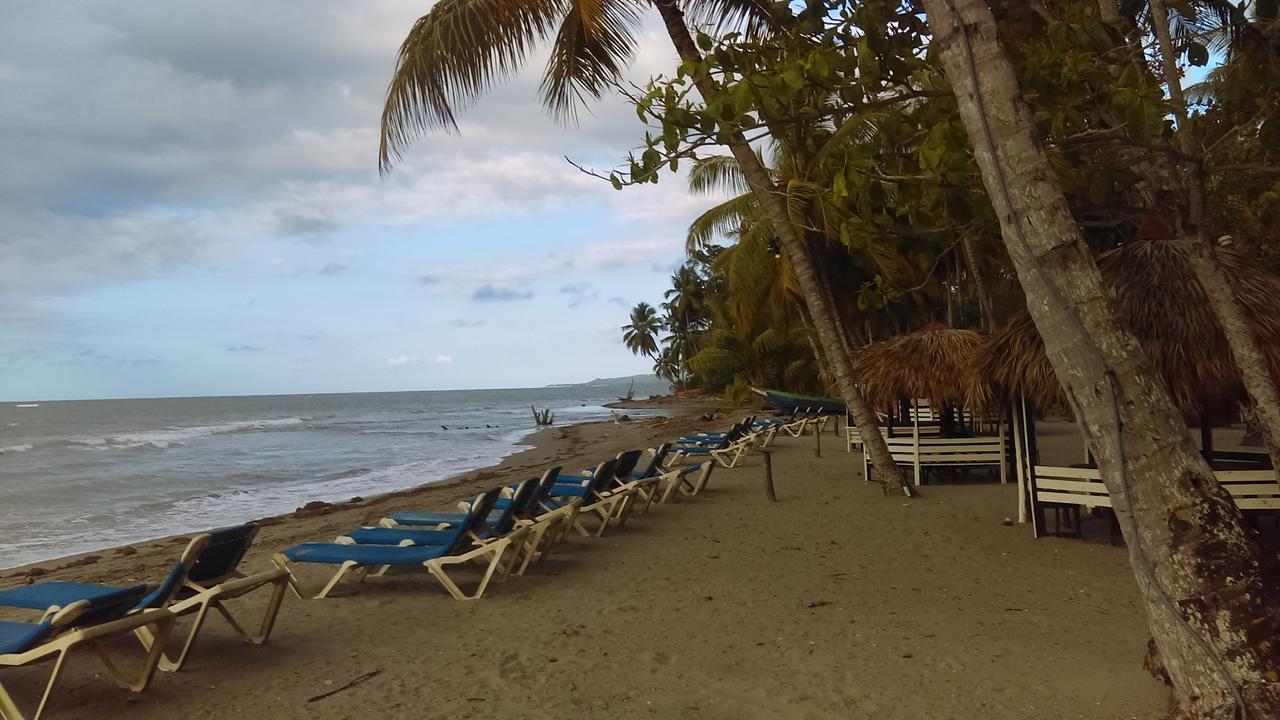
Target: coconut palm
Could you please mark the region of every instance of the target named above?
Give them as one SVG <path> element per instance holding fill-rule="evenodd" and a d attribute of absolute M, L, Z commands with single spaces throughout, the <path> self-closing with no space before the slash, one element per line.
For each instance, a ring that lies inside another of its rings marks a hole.
<path fill-rule="evenodd" d="M 623 339 L 626 347 L 634 353 L 654 358 L 658 350 L 657 341 L 657 334 L 662 328 L 662 323 L 653 307 L 647 303 L 641 302 L 632 309 L 629 324 L 622 326 L 624 333 Z"/>
<path fill-rule="evenodd" d="M 720 29 L 733 28 L 755 37 L 799 21 L 787 5 L 769 0 L 440 0 L 413 25 L 400 50 L 382 114 L 379 155 L 380 169 L 387 172 L 411 142 L 429 128 L 456 129 L 455 109 L 472 102 L 496 83 L 515 74 L 534 47 L 550 41 L 551 52 L 540 87 L 543 102 L 556 117 L 572 118 L 579 101 L 604 95 L 634 56 L 641 15 L 646 8 L 655 8 L 681 61 L 694 68 L 693 83 L 704 100 L 711 101 L 722 93 L 717 79 L 701 69 L 703 57 L 688 23 Z M 804 232 L 789 215 L 786 202 L 740 128 L 729 122 L 720 133 L 774 229 L 781 247 L 789 257 L 809 315 L 834 376 L 867 444 L 866 450 L 886 491 L 912 493 L 882 440 L 847 358 L 848 336 L 831 301 L 831 291 L 810 253 Z"/>
<path fill-rule="evenodd" d="M 474 101 L 498 82 L 514 75 L 534 49 L 550 41 L 551 51 L 540 85 L 541 102 L 558 118 L 572 120 L 579 105 L 588 98 L 600 99 L 634 57 L 642 12 L 654 5 L 661 11 L 680 13 L 672 0 L 441 0 L 416 22 L 400 48 L 395 73 L 389 86 L 383 112 L 379 164 L 386 171 L 417 136 L 430 129 L 456 130 L 456 110 Z M 754 35 L 790 16 L 779 12 L 769 0 L 686 0 L 681 3 L 684 16 L 695 24 L 742 28 Z"/>

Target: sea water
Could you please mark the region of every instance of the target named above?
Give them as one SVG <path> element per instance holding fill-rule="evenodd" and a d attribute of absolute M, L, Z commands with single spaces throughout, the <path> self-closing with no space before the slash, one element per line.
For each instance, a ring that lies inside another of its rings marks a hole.
<path fill-rule="evenodd" d="M 0 568 L 289 512 L 310 501 L 336 501 L 412 487 L 492 464 L 522 448 L 521 440 L 536 429 L 529 406 L 552 409 L 557 426 L 611 418 L 611 411 L 603 405 L 628 392 L 628 382 L 601 381 L 581 385 L 528 389 L 0 403 Z M 662 390 L 655 382 L 637 384 L 637 397 Z M 633 418 L 653 412 L 627 410 Z"/>

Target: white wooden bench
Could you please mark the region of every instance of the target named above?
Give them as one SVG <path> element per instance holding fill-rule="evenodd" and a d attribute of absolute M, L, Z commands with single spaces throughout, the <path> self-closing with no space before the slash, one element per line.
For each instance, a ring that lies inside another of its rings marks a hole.
<path fill-rule="evenodd" d="M 1004 435 L 967 437 L 944 437 L 913 432 L 909 434 L 890 436 L 886 433 L 885 439 L 891 455 L 896 463 L 913 467 L 913 484 L 921 485 L 923 470 L 946 467 L 953 468 L 991 467 L 998 469 L 1001 483 L 1008 482 L 1006 466 L 1007 446 Z M 871 465 L 869 457 L 864 452 L 864 478 L 870 478 Z"/>
<path fill-rule="evenodd" d="M 1030 480 L 1030 490 L 1032 502 L 1033 530 L 1037 537 L 1046 533 L 1043 511 L 1045 505 L 1055 509 L 1065 506 L 1074 508 L 1073 518 L 1068 524 L 1075 529 L 1066 534 L 1078 536 L 1080 532 L 1078 508 L 1113 508 L 1112 501 L 1097 469 L 1035 465 Z M 1274 470 L 1265 469 L 1233 470 L 1217 470 L 1214 474 L 1242 511 L 1280 511 L 1280 483 Z M 1062 518 L 1059 514 L 1055 534 L 1062 534 Z"/>

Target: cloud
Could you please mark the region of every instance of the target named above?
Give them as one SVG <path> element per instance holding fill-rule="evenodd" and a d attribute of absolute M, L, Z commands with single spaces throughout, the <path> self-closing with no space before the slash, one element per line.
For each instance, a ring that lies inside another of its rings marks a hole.
<path fill-rule="evenodd" d="M 449 321 L 449 325 L 454 327 L 465 328 L 478 327 L 486 325 L 486 320 L 470 320 L 462 318 L 457 318 Z"/>
<path fill-rule="evenodd" d="M 676 265 L 684 259 L 684 249 L 682 244 L 667 238 L 647 238 L 587 244 L 581 249 L 578 256 L 584 266 L 594 268 L 643 267 L 648 268 L 658 265 L 664 268 Z"/>
<path fill-rule="evenodd" d="M 418 282 L 419 282 L 425 285 L 434 285 L 442 281 L 438 276 L 430 274 L 425 274 L 418 277 Z"/>
<path fill-rule="evenodd" d="M 571 301 L 568 307 L 576 307 L 598 298 L 599 294 L 589 282 L 578 282 L 580 283 L 567 284 L 561 287 L 559 293 L 571 296 Z"/>
<path fill-rule="evenodd" d="M 414 355 L 404 355 L 392 356 L 386 360 L 386 366 L 393 368 L 398 368 L 415 366 L 419 366 L 428 363 L 436 365 L 444 365 L 451 364 L 453 360 L 451 355 L 441 353 L 435 355 L 429 359 Z"/>
<path fill-rule="evenodd" d="M 623 298 L 618 296 L 612 296 L 608 298 L 607 302 L 624 308 L 629 308 L 630 304 Z"/>
<path fill-rule="evenodd" d="M 471 299 L 476 302 L 502 302 L 529 299 L 534 295 L 532 291 L 522 291 L 506 287 L 500 287 L 490 284 L 485 284 L 475 290 L 472 294 Z"/>
<path fill-rule="evenodd" d="M 322 276 L 334 276 L 342 274 L 348 269 L 347 265 L 339 263 L 328 263 L 321 268 L 318 274 Z"/>
<path fill-rule="evenodd" d="M 244 344 L 229 346 L 226 349 L 227 352 L 260 352 L 264 349 L 261 347 Z"/>
<path fill-rule="evenodd" d="M 275 233 L 283 237 L 306 236 L 326 236 L 331 234 L 339 228 L 340 224 L 331 218 L 313 216 L 284 209 L 275 212 Z"/>

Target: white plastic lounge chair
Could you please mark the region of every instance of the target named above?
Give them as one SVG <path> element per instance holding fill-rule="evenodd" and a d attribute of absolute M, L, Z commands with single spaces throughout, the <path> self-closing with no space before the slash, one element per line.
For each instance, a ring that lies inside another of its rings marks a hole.
<path fill-rule="evenodd" d="M 154 674 L 175 619 L 174 615 L 166 609 L 134 610 L 151 589 L 146 584 L 112 590 L 91 599 L 78 600 L 60 608 L 50 608 L 40 623 L 0 621 L 0 668 L 26 666 L 53 660 L 53 669 L 32 715 L 25 715 L 8 689 L 0 681 L 0 716 L 6 720 L 39 720 L 47 707 L 54 688 L 62 673 L 68 654 L 86 642 L 95 650 L 109 674 L 122 686 L 134 692 L 141 692 L 146 688 Z M 132 633 L 144 627 L 156 638 L 141 667 L 132 675 L 117 666 L 99 641 L 110 637 Z"/>
<path fill-rule="evenodd" d="M 501 567 L 505 554 L 512 545 L 523 540 L 523 535 L 515 532 L 488 544 L 475 545 L 470 534 L 480 519 L 488 515 L 501 490 L 494 488 L 477 497 L 467 520 L 451 529 L 454 537 L 449 545 L 393 546 L 328 543 L 304 543 L 284 550 L 275 555 L 275 563 L 290 572 L 290 585 L 301 598 L 302 590 L 293 566 L 300 563 L 338 565 L 334 574 L 314 597 L 318 599 L 326 597 L 349 571 L 356 570 L 362 581 L 375 568 L 383 568 L 379 576 L 388 568 L 424 566 L 452 596 L 460 600 L 472 600 L 480 598 L 490 582 Z M 478 560 L 486 567 L 474 592 L 469 594 L 460 588 L 447 569 L 454 565 L 469 564 Z"/>

